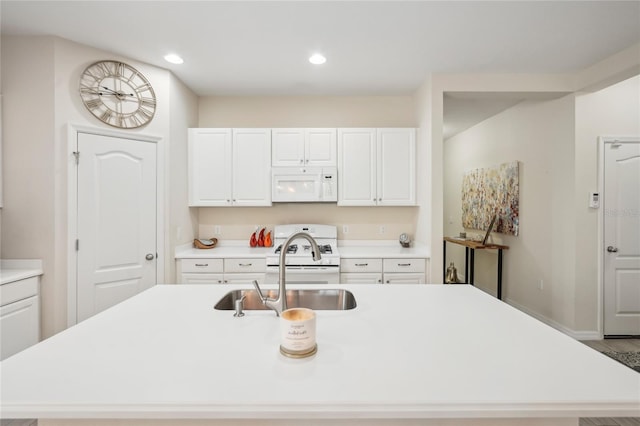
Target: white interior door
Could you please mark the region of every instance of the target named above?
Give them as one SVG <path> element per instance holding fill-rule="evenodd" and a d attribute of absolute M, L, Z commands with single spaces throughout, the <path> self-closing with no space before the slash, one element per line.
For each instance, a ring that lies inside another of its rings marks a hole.
<path fill-rule="evenodd" d="M 603 263 L 604 273 L 604 335 L 640 335 L 640 141 L 620 143 L 606 143 L 604 149 L 604 259 Z"/>
<path fill-rule="evenodd" d="M 156 144 L 138 140 L 84 133 L 79 132 L 77 141 L 79 156 L 78 171 L 78 217 L 77 296 L 77 322 L 81 321 L 156 284 Z"/>

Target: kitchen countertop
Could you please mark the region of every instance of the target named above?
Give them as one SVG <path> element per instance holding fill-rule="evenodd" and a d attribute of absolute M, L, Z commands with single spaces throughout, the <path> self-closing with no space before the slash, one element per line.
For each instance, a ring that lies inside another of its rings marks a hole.
<path fill-rule="evenodd" d="M 473 287 L 465 285 L 340 286 L 354 292 L 358 306 L 352 311 L 317 311 L 318 354 L 306 359 L 288 359 L 279 353 L 279 320 L 272 311 L 247 311 L 243 318 L 233 318 L 233 311 L 217 311 L 211 308 L 231 287 L 214 285 L 158 285 L 1 362 L 1 413 L 6 418 L 134 419 L 125 424 L 137 424 L 135 419 L 212 419 L 210 424 L 224 424 L 224 419 L 244 419 L 242 425 L 258 423 L 265 419 L 315 419 L 314 424 L 337 422 L 341 419 L 379 419 L 382 424 L 398 424 L 397 419 L 458 419 L 455 424 L 470 424 L 472 418 L 491 418 L 490 425 L 505 425 L 519 417 L 517 425 L 534 424 L 542 418 L 555 418 L 543 424 L 577 425 L 577 417 L 640 416 L 640 374 Z M 65 421 L 47 420 L 42 425 L 63 425 Z M 73 425 L 92 424 L 88 419 Z"/>
<path fill-rule="evenodd" d="M 412 242 L 410 247 L 402 247 L 397 240 L 347 240 L 338 242 L 338 247 L 341 258 L 365 258 L 369 257 L 390 258 L 430 258 L 428 247 L 424 244 Z"/>
<path fill-rule="evenodd" d="M 400 245 L 397 240 L 338 240 L 338 248 L 341 258 L 383 257 L 388 258 L 429 258 L 429 251 L 426 245 L 418 243 L 412 243 L 411 247 L 405 248 Z M 212 249 L 198 249 L 193 247 L 191 243 L 177 247 L 175 253 L 175 259 L 188 258 L 263 258 L 273 250 L 273 248 L 256 247 L 256 248 L 249 247 L 247 242 L 234 240 L 222 242 Z"/>
<path fill-rule="evenodd" d="M 42 265 L 42 260 L 33 260 L 29 259 L 23 260 L 14 260 L 4 259 L 0 261 L 0 285 L 2 285 L 21 280 L 41 275 L 43 274 Z"/>

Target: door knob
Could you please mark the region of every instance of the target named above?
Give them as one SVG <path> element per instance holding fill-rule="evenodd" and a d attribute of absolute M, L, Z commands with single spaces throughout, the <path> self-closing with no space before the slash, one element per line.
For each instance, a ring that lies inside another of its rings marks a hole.
<path fill-rule="evenodd" d="M 155 256 L 153 254 L 149 253 L 145 256 L 146 260 L 150 260 L 149 261 L 154 259 Z"/>
<path fill-rule="evenodd" d="M 618 248 L 612 246 L 608 246 L 607 248 L 607 252 L 612 253 L 618 252 Z"/>

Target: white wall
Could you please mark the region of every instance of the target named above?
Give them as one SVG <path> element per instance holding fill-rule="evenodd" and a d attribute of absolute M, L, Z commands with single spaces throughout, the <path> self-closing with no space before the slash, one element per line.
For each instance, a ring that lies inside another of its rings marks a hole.
<path fill-rule="evenodd" d="M 518 161 L 520 169 L 520 234 L 516 237 L 493 233 L 493 240 L 510 246 L 504 254 L 503 299 L 516 303 L 555 321 L 569 326 L 573 324 L 573 305 L 567 302 L 573 292 L 575 253 L 569 249 L 574 237 L 571 217 L 574 194 L 573 171 L 574 111 L 572 95 L 557 100 L 540 102 L 530 101 L 521 103 L 455 136 L 444 143 L 444 201 L 445 235 L 453 236 L 463 231 L 461 217 L 461 198 L 462 176 L 465 171 L 492 166 L 507 162 Z M 476 251 L 476 285 L 495 295 L 497 260 L 495 251 Z M 464 248 L 448 243 L 447 258 L 456 264 L 460 273 L 464 275 Z M 482 235 L 481 231 L 467 229 L 468 235 Z M 543 279 L 543 289 L 539 288 L 539 281 Z"/>
<path fill-rule="evenodd" d="M 2 236 L 2 254 L 4 258 L 42 258 L 44 270 L 49 273 L 42 279 L 41 291 L 43 302 L 43 335 L 47 335 L 66 321 L 66 315 L 56 316 L 53 302 L 57 296 L 54 274 L 56 260 L 55 241 L 54 183 L 55 163 L 51 160 L 55 157 L 54 128 L 55 113 L 54 84 L 55 78 L 54 55 L 54 40 L 50 38 L 3 38 L 1 55 L 3 106 L 3 162 L 4 198 Z"/>
<path fill-rule="evenodd" d="M 442 189 L 441 185 L 434 185 L 434 170 L 439 170 L 440 166 L 433 164 L 432 124 L 431 79 L 427 77 L 424 82 L 414 95 L 414 100 L 417 128 L 417 137 L 419 141 L 417 145 L 416 154 L 418 158 L 418 164 L 416 178 L 417 202 L 420 207 L 416 223 L 416 240 L 430 246 L 432 239 L 432 224 L 433 216 L 441 217 L 441 209 L 433 208 L 440 204 L 434 203 L 433 191 L 441 193 Z M 442 282 L 440 262 L 437 260 L 439 247 L 431 247 L 431 254 L 436 256 L 436 261 L 432 258 L 429 264 L 430 271 L 428 275 L 432 282 Z"/>
<path fill-rule="evenodd" d="M 187 140 L 187 133 L 186 129 L 197 126 L 198 116 L 198 98 L 187 86 L 174 76 L 170 74 L 170 123 L 169 154 L 166 158 L 165 165 L 165 187 L 168 191 L 166 211 L 169 211 L 169 220 L 166 228 L 168 237 L 165 242 L 165 282 L 176 282 L 175 262 L 173 258 L 175 247 L 192 241 L 197 234 L 197 217 L 196 212 L 188 207 Z"/>
<path fill-rule="evenodd" d="M 199 118 L 199 127 L 416 127 L 414 99 L 410 96 L 319 96 L 275 97 L 204 97 L 200 99 Z M 275 204 L 271 207 L 257 208 L 198 208 L 200 225 L 199 236 L 203 238 L 215 237 L 227 239 L 248 239 L 256 225 L 271 227 L 277 224 L 306 222 L 338 225 L 339 238 L 356 239 L 397 239 L 400 233 L 406 232 L 418 239 L 422 236 L 415 236 L 418 207 L 338 207 L 334 204 Z M 349 234 L 343 234 L 341 225 L 349 225 Z M 221 235 L 213 233 L 215 226 L 221 226 Z M 379 225 L 385 225 L 385 234 L 379 232 Z M 418 147 L 422 142 L 418 136 Z"/>
<path fill-rule="evenodd" d="M 110 128 L 99 121 L 83 106 L 78 94 L 78 79 L 83 69 L 92 62 L 107 59 L 123 60 L 130 63 L 144 74 L 154 86 L 158 100 L 157 114 L 148 126 L 129 132 L 162 137 L 159 157 L 163 162 L 169 155 L 172 136 L 171 125 L 176 134 L 183 134 L 182 138 L 175 136 L 176 144 L 173 154 L 186 153 L 186 128 L 196 121 L 194 95 L 184 87 L 177 89 L 172 100 L 170 84 L 171 74 L 167 71 L 96 49 L 54 37 L 14 37 L 2 38 L 2 81 L 5 115 L 4 128 L 5 166 L 5 203 L 2 232 L 2 253 L 4 258 L 39 258 L 43 260 L 44 274 L 42 280 L 42 325 L 43 337 L 47 337 L 67 327 L 67 288 L 68 284 L 67 257 L 67 173 L 69 162 L 67 155 L 67 123 L 100 128 Z M 170 105 L 174 102 L 180 103 L 181 96 L 190 97 L 191 108 L 185 108 L 182 116 L 171 117 Z M 170 188 L 166 188 L 160 201 L 169 211 L 165 212 L 165 230 L 171 229 L 172 220 L 169 216 L 171 208 Z M 190 238 L 193 226 L 187 214 L 178 219 Z M 169 252 L 163 261 L 172 262 L 173 248 L 168 246 Z M 161 242 L 161 252 L 166 246 Z M 170 271 L 170 265 L 163 268 Z M 184 168 L 178 172 L 184 174 Z"/>
<path fill-rule="evenodd" d="M 575 182 L 575 201 L 572 207 L 572 214 L 576 229 L 576 238 L 574 244 L 569 249 L 576 252 L 579 260 L 575 274 L 577 286 L 575 294 L 576 314 L 575 327 L 579 330 L 587 330 L 600 329 L 600 323 L 595 313 L 601 305 L 600 298 L 601 290 L 598 284 L 598 251 L 603 248 L 599 246 L 597 237 L 598 221 L 598 211 L 588 208 L 587 201 L 589 192 L 597 191 L 598 168 L 597 141 L 599 136 L 640 136 L 640 76 L 636 76 L 594 93 L 581 93 L 576 97 Z"/>
<path fill-rule="evenodd" d="M 637 76 L 593 93 L 579 93 L 556 100 L 541 102 L 524 102 L 481 123 L 445 142 L 444 185 L 445 235 L 455 235 L 461 231 L 461 180 L 463 171 L 514 160 L 520 160 L 520 236 L 514 237 L 493 233 L 495 241 L 511 246 L 505 253 L 504 274 L 504 298 L 520 308 L 577 337 L 594 338 L 601 333 L 601 293 L 598 263 L 598 211 L 588 208 L 588 193 L 598 190 L 598 169 L 597 142 L 599 136 L 640 136 L 640 77 Z M 488 292 L 495 292 L 496 255 L 479 251 L 476 255 L 476 282 Z M 448 244 L 447 258 L 455 262 L 460 273 L 464 273 L 464 250 Z M 480 232 L 467 230 L 467 234 Z M 538 287 L 542 278 L 543 288 Z"/>

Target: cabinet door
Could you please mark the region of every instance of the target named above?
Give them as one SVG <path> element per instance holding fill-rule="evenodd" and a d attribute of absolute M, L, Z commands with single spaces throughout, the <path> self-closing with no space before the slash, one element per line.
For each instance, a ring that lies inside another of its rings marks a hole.
<path fill-rule="evenodd" d="M 425 284 L 425 273 L 384 273 L 383 280 L 385 284 Z"/>
<path fill-rule="evenodd" d="M 0 307 L 0 360 L 4 359 L 34 344 L 38 343 L 40 335 L 39 306 L 39 296 L 33 296 L 28 298 L 12 303 Z"/>
<path fill-rule="evenodd" d="M 382 273 L 340 273 L 340 284 L 378 284 L 382 283 Z"/>
<path fill-rule="evenodd" d="M 304 146 L 305 144 L 305 165 L 312 166 L 327 166 L 336 167 L 337 163 L 337 150 L 336 129 L 328 128 L 318 128 L 314 129 L 305 129 Z"/>
<path fill-rule="evenodd" d="M 224 284 L 224 278 L 223 274 L 194 273 L 182 273 L 180 283 L 183 284 Z"/>
<path fill-rule="evenodd" d="M 265 273 L 233 273 L 229 274 L 224 274 L 224 283 L 233 285 L 240 284 L 251 284 L 254 280 L 258 282 L 258 284 L 264 284 L 265 280 Z"/>
<path fill-rule="evenodd" d="M 376 129 L 357 129 L 338 129 L 338 173 L 339 179 L 338 206 L 365 206 L 376 205 Z"/>
<path fill-rule="evenodd" d="M 271 206 L 271 129 L 233 129 L 233 154 L 232 201 L 234 206 Z"/>
<path fill-rule="evenodd" d="M 217 129 L 195 128 L 188 131 L 188 172 L 189 206 L 231 206 L 231 173 L 232 161 L 231 129 Z"/>
<path fill-rule="evenodd" d="M 271 162 L 272 166 L 300 166 L 304 164 L 305 136 L 304 129 L 272 129 L 272 158 Z"/>
<path fill-rule="evenodd" d="M 377 130 L 377 199 L 378 205 L 384 205 L 395 206 L 416 204 L 416 177 L 415 132 L 414 128 L 387 128 Z"/>

